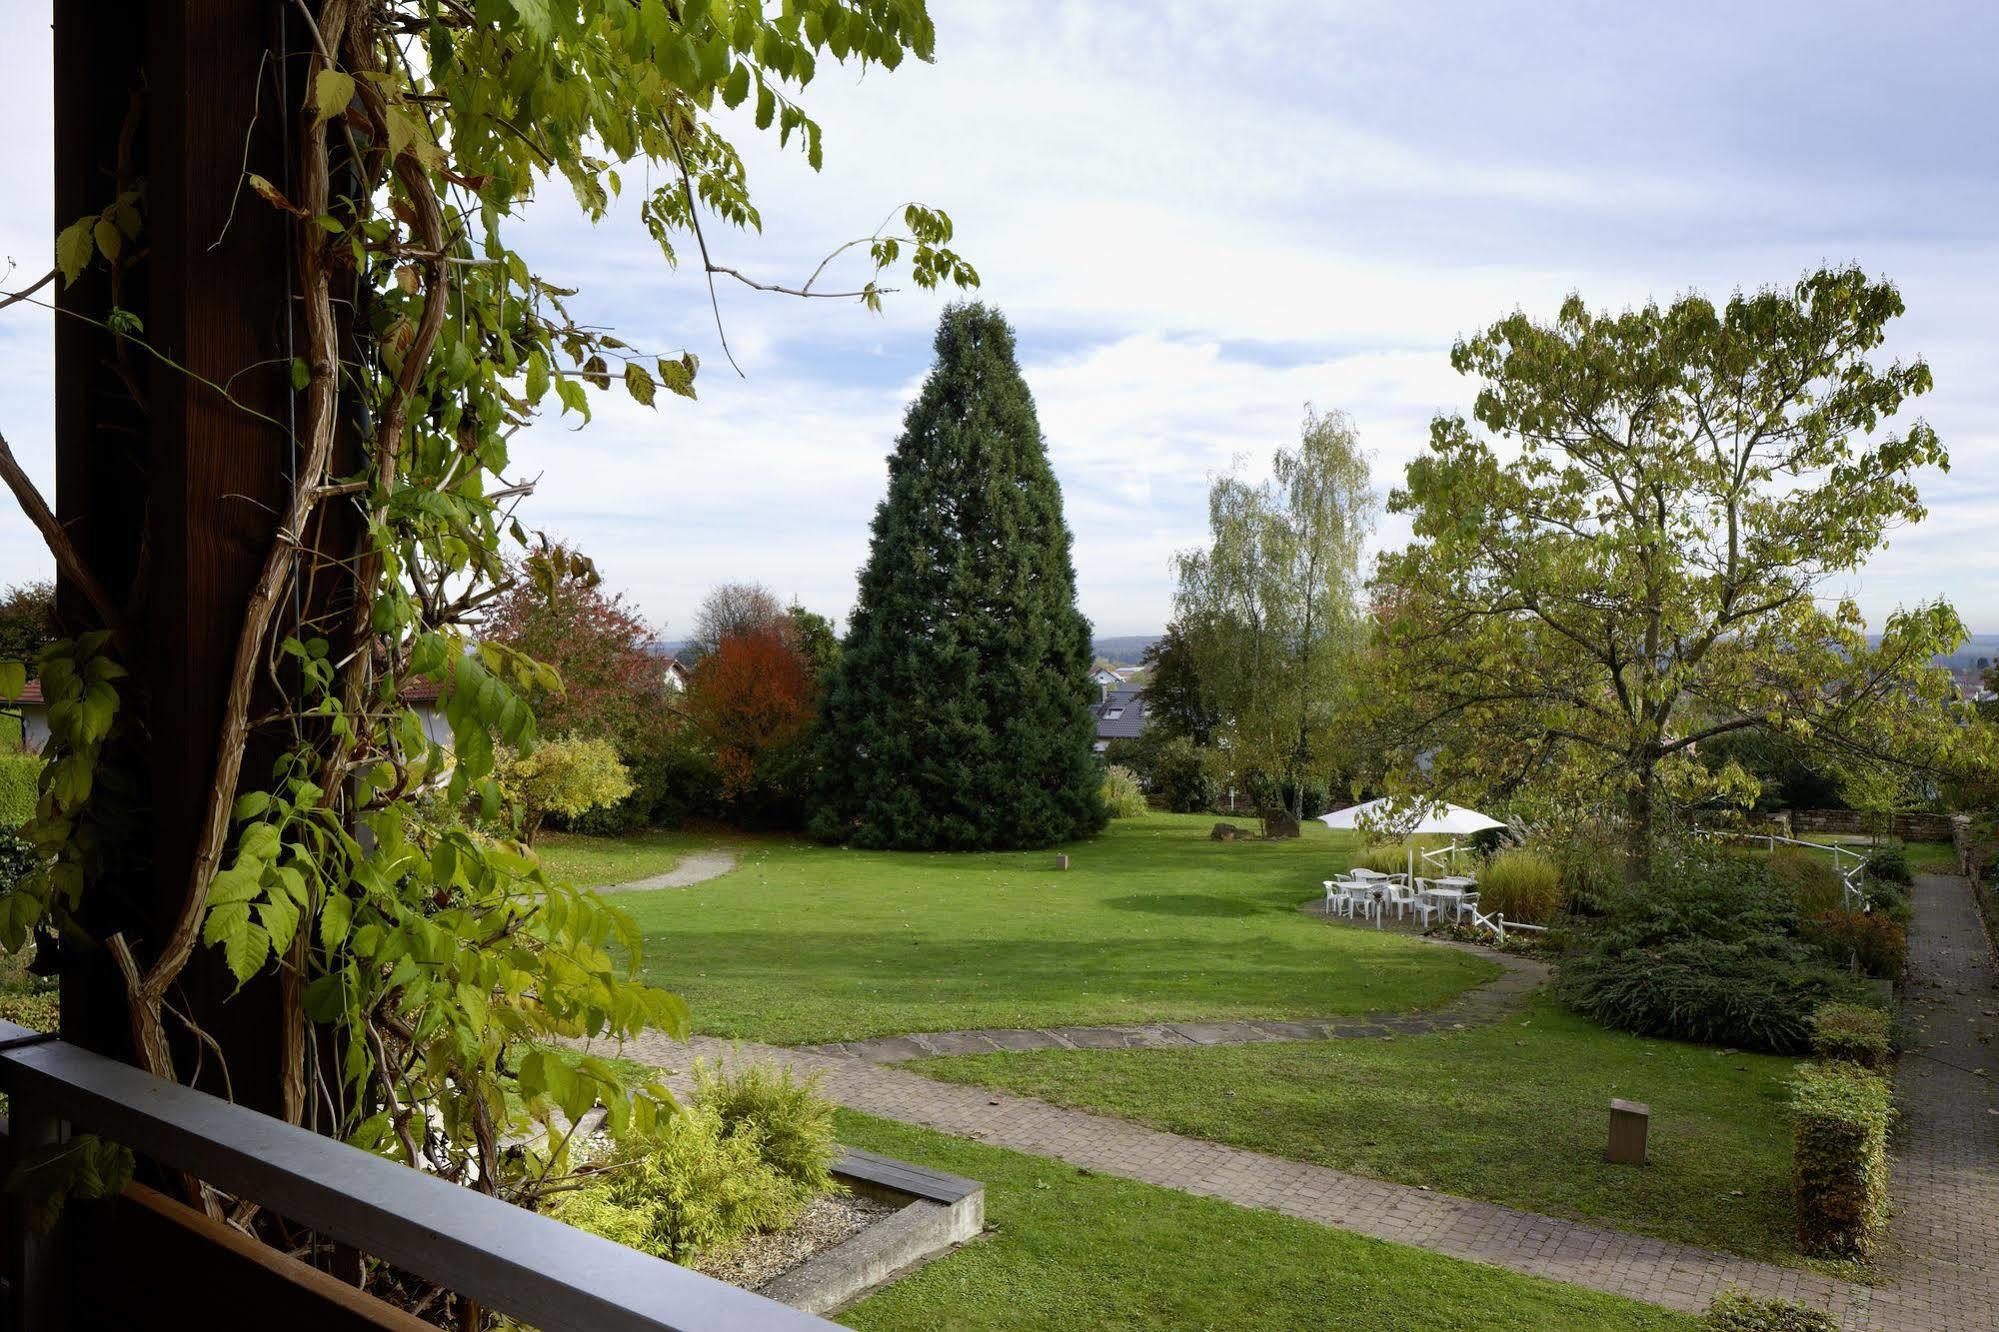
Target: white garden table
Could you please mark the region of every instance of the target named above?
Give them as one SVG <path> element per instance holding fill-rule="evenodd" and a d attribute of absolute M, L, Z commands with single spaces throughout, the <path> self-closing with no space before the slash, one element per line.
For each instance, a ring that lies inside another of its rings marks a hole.
<path fill-rule="evenodd" d="M 1424 894 L 1436 902 L 1440 911 L 1448 905 L 1454 920 L 1462 919 L 1463 899 L 1476 889 L 1476 880 L 1466 877 L 1449 876 L 1425 880 L 1429 886 Z"/>

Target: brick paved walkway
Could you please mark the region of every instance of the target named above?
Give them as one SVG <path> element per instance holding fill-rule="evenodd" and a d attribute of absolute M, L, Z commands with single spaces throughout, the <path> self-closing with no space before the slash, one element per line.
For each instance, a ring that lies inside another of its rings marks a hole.
<path fill-rule="evenodd" d="M 1692 1312 L 1703 1310 L 1716 1292 L 1731 1286 L 1836 1310 L 1849 1328 L 1905 1332 L 1957 1332 L 1966 1324 L 1933 1320 L 1912 1308 L 1886 1320 L 1866 1314 L 1875 1296 L 1868 1288 L 1810 1273 L 1359 1176 L 1156 1130 L 1019 1096 L 944 1083 L 860 1059 L 701 1037 L 684 1046 L 657 1032 L 623 1046 L 624 1055 L 674 1071 L 668 1082 L 684 1091 L 691 1057 L 738 1064 L 760 1060 L 788 1064 L 802 1074 L 821 1074 L 829 1097 L 855 1110 L 1182 1191 L 1273 1211 L 1410 1245 Z"/>
<path fill-rule="evenodd" d="M 1881 1292 L 1876 1305 L 1930 1311 L 1947 1327 L 1999 1329 L 1999 1085 L 1999 1046 L 1986 1043 L 1999 1035 L 1999 981 L 1967 883 L 1956 876 L 1920 875 L 1915 886 L 1908 975 L 1901 1011 L 1905 1050 L 1897 1069 L 1898 1128 L 1891 1184 L 1895 1214 L 1881 1268 L 1893 1286 Z"/>
<path fill-rule="evenodd" d="M 1096 1027 L 1060 1026 L 1035 1029 L 985 1029 L 916 1033 L 800 1047 L 806 1053 L 841 1056 L 888 1064 L 929 1056 L 1063 1049 L 1161 1048 L 1336 1039 L 1377 1039 L 1463 1028 L 1498 1020 L 1547 979 L 1548 967 L 1537 961 L 1480 949 L 1480 953 L 1507 968 L 1501 976 L 1436 1009 L 1414 1013 L 1372 1013 L 1357 1017 L 1287 1021 L 1258 1020 L 1158 1023 Z"/>

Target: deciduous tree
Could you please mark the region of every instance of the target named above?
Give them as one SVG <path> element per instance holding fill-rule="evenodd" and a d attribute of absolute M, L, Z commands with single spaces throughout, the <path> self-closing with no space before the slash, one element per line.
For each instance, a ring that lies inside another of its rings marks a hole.
<path fill-rule="evenodd" d="M 690 682 L 688 708 L 713 760 L 721 803 L 743 822 L 798 824 L 810 778 L 809 751 L 819 691 L 808 660 L 775 625 L 725 632 L 714 648 L 700 659 Z"/>
<path fill-rule="evenodd" d="M 1276 779 L 1288 792 L 1291 818 L 1302 818 L 1306 784 L 1324 781 L 1334 763 L 1333 728 L 1351 683 L 1345 670 L 1364 634 L 1359 605 L 1362 544 L 1372 524 L 1376 500 L 1356 434 L 1347 416 L 1307 408 L 1297 448 L 1276 450 L 1270 479 L 1259 484 L 1237 473 L 1215 479 L 1210 492 L 1210 546 L 1178 555 L 1175 613 L 1187 643 L 1200 704 L 1217 719 L 1217 729 L 1243 779 Z"/>
<path fill-rule="evenodd" d="M 1406 708 L 1405 778 L 1418 751 L 1428 751 L 1436 783 L 1473 791 L 1549 777 L 1622 806 L 1632 875 L 1643 874 L 1669 802 L 1754 792 L 1733 764 L 1717 772 L 1693 761 L 1704 741 L 1751 730 L 1775 731 L 1845 761 L 1882 762 L 1941 772 L 1975 760 L 1970 729 L 1952 725 L 1936 654 L 1956 648 L 1965 630 L 1941 601 L 1893 614 L 1874 644 L 1850 600 L 1821 605 L 1830 580 L 1858 569 L 1896 526 L 1922 518 L 1916 473 L 1948 461 L 1936 434 L 1921 420 L 1894 425 L 1897 412 L 1932 384 L 1928 365 L 1875 356 L 1904 304 L 1893 286 L 1848 267 L 1814 272 L 1790 289 L 1738 294 L 1719 306 L 1698 294 L 1617 314 L 1593 312 L 1572 296 L 1549 325 L 1517 313 L 1453 348 L 1453 366 L 1482 380 L 1473 413 L 1491 440 L 1458 415 L 1441 416 L 1390 507 L 1412 518 L 1415 540 L 1379 568 L 1390 620 L 1384 696 Z"/>
<path fill-rule="evenodd" d="M 914 403 L 889 464 L 889 490 L 874 519 L 872 543 L 823 723 L 817 831 L 868 847 L 970 849 L 1046 846 L 1100 829 L 1105 820 L 1093 743 L 1090 625 L 1075 607 L 1071 540 L 1031 397 L 1015 361 L 1013 331 L 995 310 L 961 304 L 946 311 L 935 339 L 936 363 Z"/>

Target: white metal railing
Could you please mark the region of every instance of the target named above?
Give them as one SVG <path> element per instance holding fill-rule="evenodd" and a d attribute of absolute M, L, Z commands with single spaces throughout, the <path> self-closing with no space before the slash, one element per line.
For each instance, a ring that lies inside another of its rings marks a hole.
<path fill-rule="evenodd" d="M 1474 930 L 1484 929 L 1493 933 L 1499 943 L 1504 944 L 1508 930 L 1545 933 L 1548 927 L 1521 922 L 1507 922 L 1503 910 L 1488 916 L 1481 913 L 1475 904 L 1464 908 L 1469 913 Z"/>
<path fill-rule="evenodd" d="M 1761 842 L 1773 853 L 1779 843 L 1833 853 L 1835 868 L 1842 880 L 1842 906 L 1849 910 L 1869 910 L 1871 906 L 1863 887 L 1867 855 L 1835 843 L 1816 842 L 1773 833 L 1755 833 L 1734 830 L 1695 828 L 1695 835 L 1717 839 L 1728 838 L 1752 843 Z M 1854 862 L 1849 868 L 1843 861 L 1850 856 Z"/>

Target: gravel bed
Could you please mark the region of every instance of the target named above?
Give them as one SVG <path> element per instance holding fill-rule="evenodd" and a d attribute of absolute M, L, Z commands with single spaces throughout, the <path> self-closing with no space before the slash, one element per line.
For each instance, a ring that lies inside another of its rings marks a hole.
<path fill-rule="evenodd" d="M 691 1266 L 707 1275 L 755 1291 L 819 1253 L 841 1243 L 898 1209 L 894 1205 L 852 1193 L 837 1193 L 814 1200 L 792 1226 L 781 1232 L 753 1235 L 726 1250 L 698 1257 Z"/>

